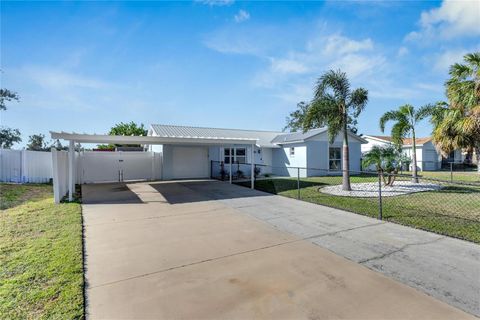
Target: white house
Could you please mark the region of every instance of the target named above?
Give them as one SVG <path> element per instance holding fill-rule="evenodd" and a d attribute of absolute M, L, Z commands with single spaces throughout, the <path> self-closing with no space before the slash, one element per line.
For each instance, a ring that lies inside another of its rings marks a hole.
<path fill-rule="evenodd" d="M 249 178 L 253 189 L 256 169 L 260 170 L 260 174 L 270 174 L 286 176 L 318 176 L 332 174 L 339 174 L 342 169 L 341 151 L 342 143 L 340 136 L 330 145 L 326 129 L 317 129 L 302 133 L 285 133 L 273 131 L 208 128 L 164 125 L 151 125 L 147 136 L 112 136 L 114 135 L 59 132 L 51 132 L 52 139 L 61 139 L 67 141 L 69 145 L 68 152 L 52 150 L 52 167 L 55 202 L 59 202 L 67 192 L 69 200 L 73 199 L 75 184 L 130 181 L 139 180 L 168 180 L 175 179 L 208 178 L 218 176 L 222 167 L 227 171 L 230 182 L 235 176 Z M 139 144 L 147 147 L 150 152 L 127 152 L 75 151 L 74 147 L 76 143 L 96 144 L 100 143 L 113 144 Z M 350 131 L 350 171 L 360 171 L 361 144 L 368 142 Z"/>
<path fill-rule="evenodd" d="M 164 138 L 188 137 L 215 139 L 246 139 L 245 143 L 238 143 L 226 145 L 195 146 L 168 144 L 150 146 L 150 151 L 163 151 L 163 179 L 172 179 L 206 177 L 219 174 L 222 161 L 225 170 L 229 172 L 231 162 L 233 165 L 231 170 L 235 172 L 238 168 L 249 175 L 253 154 L 253 163 L 258 167 L 262 174 L 270 173 L 285 176 L 297 176 L 299 169 L 301 177 L 325 175 L 342 170 L 342 142 L 341 135 L 335 139 L 334 144 L 329 143 L 326 128 L 316 129 L 305 132 L 287 133 L 275 131 L 267 131 L 212 128 L 164 125 L 151 124 L 148 136 Z M 368 142 L 360 137 L 350 132 L 349 136 L 350 156 L 350 171 L 360 171 L 361 165 L 361 144 Z M 254 145 L 254 149 L 252 154 L 252 145 Z M 252 144 L 252 140 L 257 142 Z"/>
<path fill-rule="evenodd" d="M 417 167 L 421 170 L 438 170 L 442 168 L 442 163 L 455 162 L 464 162 L 464 156 L 460 149 L 453 151 L 448 158 L 443 158 L 436 150 L 431 137 L 425 137 L 423 138 L 416 138 L 416 147 Z M 373 146 L 377 145 L 380 146 L 387 146 L 392 144 L 392 140 L 390 136 L 382 136 L 364 135 L 363 137 L 368 143 L 361 146 L 362 154 L 371 150 Z M 413 142 L 412 138 L 404 138 L 402 149 L 405 154 L 410 157 L 412 156 Z"/>

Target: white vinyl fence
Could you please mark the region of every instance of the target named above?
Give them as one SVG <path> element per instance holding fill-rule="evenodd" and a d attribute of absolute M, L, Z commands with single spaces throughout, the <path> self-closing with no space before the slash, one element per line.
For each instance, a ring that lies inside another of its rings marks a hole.
<path fill-rule="evenodd" d="M 74 178 L 75 184 L 111 182 L 118 182 L 138 180 L 156 180 L 161 179 L 162 157 L 162 153 L 146 152 L 113 152 L 91 151 L 75 152 L 74 163 Z M 53 175 L 54 195 L 55 202 L 58 203 L 68 193 L 68 183 L 69 165 L 68 152 L 52 150 Z"/>
<path fill-rule="evenodd" d="M 27 183 L 48 183 L 52 177 L 52 157 L 50 152 L 33 151 L 25 150 L 20 150 L 0 149 L 0 182 Z"/>

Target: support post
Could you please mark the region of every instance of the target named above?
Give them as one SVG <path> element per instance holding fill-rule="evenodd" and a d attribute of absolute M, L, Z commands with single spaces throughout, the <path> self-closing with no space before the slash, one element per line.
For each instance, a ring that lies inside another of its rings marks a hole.
<path fill-rule="evenodd" d="M 383 215 L 382 198 L 382 181 L 381 174 L 379 171 L 378 176 L 378 181 L 379 195 L 378 193 L 379 201 L 379 212 L 378 219 L 381 220 L 383 219 Z"/>
<path fill-rule="evenodd" d="M 254 167 L 254 149 L 255 145 L 253 143 L 251 146 L 251 189 L 254 189 L 254 176 L 255 172 Z"/>
<path fill-rule="evenodd" d="M 69 144 L 69 155 L 68 153 L 69 159 L 69 180 L 68 178 L 69 184 L 69 201 L 73 201 L 73 196 L 75 184 L 73 174 L 74 176 L 74 141 L 70 139 Z"/>
<path fill-rule="evenodd" d="M 230 146 L 229 151 L 229 183 L 232 184 L 232 164 L 233 160 L 232 149 Z"/>
<path fill-rule="evenodd" d="M 298 167 L 297 170 L 297 198 L 300 199 L 300 167 Z"/>

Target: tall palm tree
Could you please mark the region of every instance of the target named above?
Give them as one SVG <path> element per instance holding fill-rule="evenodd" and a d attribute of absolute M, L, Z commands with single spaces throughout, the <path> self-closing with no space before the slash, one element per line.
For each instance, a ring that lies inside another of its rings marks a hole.
<path fill-rule="evenodd" d="M 419 122 L 427 117 L 431 114 L 432 107 L 429 105 L 423 106 L 417 110 L 411 105 L 408 104 L 401 106 L 396 110 L 386 112 L 380 119 L 380 128 L 382 132 L 384 132 L 386 123 L 390 121 L 395 121 L 391 131 L 392 142 L 400 148 L 402 145 L 405 138 L 411 134 L 412 138 L 412 162 L 413 164 L 412 181 L 418 183 L 416 155 L 416 137 L 415 128 L 418 123 Z"/>
<path fill-rule="evenodd" d="M 445 103 L 440 103 L 433 109 L 431 121 L 434 127 L 432 135 L 434 143 L 439 151 L 445 156 L 455 149 L 460 149 L 475 150 L 477 157 L 477 168 L 480 175 L 480 52 L 475 52 L 464 56 L 465 65 L 457 63 L 451 66 L 449 73 L 450 77 L 445 84 L 449 104 Z"/>
<path fill-rule="evenodd" d="M 350 182 L 349 165 L 348 128 L 352 122 L 362 111 L 365 107 L 368 101 L 368 90 L 360 88 L 351 91 L 349 81 L 346 74 L 339 70 L 330 70 L 321 76 L 317 81 L 315 89 L 314 96 L 304 120 L 303 128 L 305 131 L 314 128 L 327 126 L 330 143 L 332 143 L 341 132 L 343 133 L 342 172 L 342 189 L 347 191 L 351 190 Z"/>

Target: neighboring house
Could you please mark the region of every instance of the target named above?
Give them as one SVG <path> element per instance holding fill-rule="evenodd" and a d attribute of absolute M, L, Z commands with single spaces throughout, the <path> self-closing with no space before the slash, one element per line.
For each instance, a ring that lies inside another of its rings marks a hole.
<path fill-rule="evenodd" d="M 318 176 L 337 173 L 342 170 L 342 142 L 341 135 L 335 139 L 334 144 L 329 143 L 326 128 L 314 129 L 306 132 L 288 133 L 274 131 L 210 128 L 151 124 L 148 136 L 168 138 L 181 137 L 185 138 L 234 139 L 256 140 L 253 152 L 254 157 L 253 162 L 261 170 L 261 174 L 272 174 L 286 176 L 297 176 L 299 166 L 301 177 Z M 150 151 L 163 151 L 163 179 L 195 178 L 219 175 L 220 165 L 223 161 L 225 171 L 228 171 L 232 162 L 232 173 L 239 169 L 249 177 L 251 159 L 251 142 L 230 145 L 214 146 L 210 145 L 200 146 L 185 146 L 164 144 L 160 146 L 150 145 Z M 364 139 L 350 132 L 349 136 L 350 156 L 350 171 L 360 171 L 361 165 L 361 144 L 368 143 Z"/>
<path fill-rule="evenodd" d="M 442 165 L 452 162 L 460 163 L 465 160 L 465 156 L 460 149 L 456 150 L 447 158 L 442 157 L 440 153 L 438 153 L 433 144 L 431 137 L 427 137 L 423 138 L 416 138 L 416 147 L 417 167 L 421 170 L 438 170 L 442 168 Z M 369 152 L 374 145 L 382 146 L 387 146 L 392 144 L 392 140 L 390 136 L 383 136 L 364 135 L 362 136 L 368 143 L 362 145 L 362 154 Z M 412 138 L 404 138 L 402 149 L 405 154 L 410 157 L 412 156 L 413 142 Z"/>

